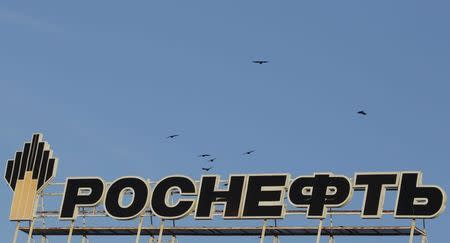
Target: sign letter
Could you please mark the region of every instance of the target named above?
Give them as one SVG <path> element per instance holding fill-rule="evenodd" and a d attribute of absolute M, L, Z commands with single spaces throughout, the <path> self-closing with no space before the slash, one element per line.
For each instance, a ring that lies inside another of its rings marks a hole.
<path fill-rule="evenodd" d="M 182 176 L 170 176 L 163 179 L 156 185 L 152 195 L 151 202 L 151 206 L 153 213 L 160 217 L 164 219 L 176 219 L 181 218 L 185 216 L 191 212 L 193 208 L 195 200 L 193 199 L 179 199 L 177 203 L 170 202 L 172 191 L 178 191 L 181 196 L 192 196 L 196 195 L 196 189 L 195 182 L 190 178 Z"/>
<path fill-rule="evenodd" d="M 241 202 L 245 179 L 245 175 L 231 175 L 229 181 L 228 191 L 224 190 L 218 190 L 220 180 L 220 176 L 202 176 L 201 181 L 201 186 L 199 194 L 198 201 L 195 218 L 198 219 L 212 219 L 213 215 L 214 208 L 214 204 L 225 204 L 223 215 L 224 218 L 238 218 L 240 215 Z"/>
<path fill-rule="evenodd" d="M 422 186 L 422 172 L 402 172 L 400 187 L 397 199 L 397 204 L 395 212 L 395 218 L 433 218 L 442 213 L 446 205 L 446 194 L 439 186 Z"/>
<path fill-rule="evenodd" d="M 243 213 L 243 218 L 280 218 L 284 217 L 285 211 L 285 206 L 283 202 L 288 182 L 289 182 L 289 175 L 285 174 L 278 174 L 274 175 L 249 175 L 246 198 Z"/>
<path fill-rule="evenodd" d="M 101 178 L 92 177 L 87 178 L 67 178 L 66 183 L 65 189 L 64 196 L 59 216 L 61 220 L 75 220 L 77 216 L 78 210 L 78 206 L 94 206 L 98 204 L 102 199 L 104 190 L 104 183 Z"/>
<path fill-rule="evenodd" d="M 353 192 L 350 180 L 344 176 L 335 176 L 329 172 L 324 174 L 314 174 L 314 176 L 304 177 L 299 177 L 292 182 L 289 192 L 289 199 L 292 204 L 297 207 L 307 207 L 307 218 L 326 218 L 326 207 L 339 207 L 345 205 L 351 197 Z"/>
<path fill-rule="evenodd" d="M 142 214 L 145 210 L 147 205 L 148 200 L 149 192 L 148 184 L 142 179 L 138 177 L 122 177 L 113 182 L 108 189 L 106 195 L 105 202 L 105 209 L 108 214 L 113 218 L 121 220 L 130 219 Z M 130 193 L 134 197 L 129 205 L 122 205 L 123 197 L 126 193 Z"/>
<path fill-rule="evenodd" d="M 365 189 L 365 195 L 364 202 L 361 214 L 361 218 L 381 218 L 384 202 L 387 187 L 388 188 L 398 188 L 398 173 L 356 173 L 355 176 L 354 188 L 361 188 Z"/>

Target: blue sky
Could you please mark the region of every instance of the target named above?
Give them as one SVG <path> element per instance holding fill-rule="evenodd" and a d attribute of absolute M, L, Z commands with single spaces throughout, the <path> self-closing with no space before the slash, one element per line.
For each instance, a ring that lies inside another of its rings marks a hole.
<path fill-rule="evenodd" d="M 230 173 L 290 172 L 293 176 L 329 171 L 350 176 L 357 171 L 387 171 L 424 170 L 424 183 L 440 185 L 449 192 L 450 96 L 450 34 L 448 30 L 450 3 L 446 1 L 383 1 L 166 1 L 162 3 L 139 1 L 127 4 L 117 1 L 79 1 L 75 3 L 47 2 L 24 3 L 9 1 L 0 3 L 0 109 L 3 115 L 0 121 L 0 159 L 5 162 L 37 131 L 42 132 L 60 159 L 57 181 L 63 181 L 66 176 L 101 176 L 110 181 L 122 175 L 137 175 L 155 180 L 170 174 L 182 174 L 197 178 L 202 174 L 200 168 L 208 164 L 196 156 L 201 153 L 211 153 L 217 158 L 213 172 L 225 177 Z M 444 242 L 450 219 L 445 211 L 440 218 L 428 223 L 430 238 L 433 242 Z M 0 215 L 0 236 L 8 240 L 15 225 L 7 220 L 9 210 L 1 210 Z M 11 194 L 5 183 L 0 183 L 1 208 L 9 209 Z M 270 60 L 268 65 L 254 65 L 251 60 L 260 58 Z M 170 142 L 164 138 L 174 132 L 182 135 Z M 256 153 L 249 157 L 241 156 L 247 149 L 256 149 Z M 361 108 L 370 114 L 362 118 L 355 113 Z M 255 242 L 257 238 L 233 239 L 237 242 Z M 198 242 L 202 240 L 186 239 L 180 242 Z M 282 240 L 293 243 L 295 238 Z"/>

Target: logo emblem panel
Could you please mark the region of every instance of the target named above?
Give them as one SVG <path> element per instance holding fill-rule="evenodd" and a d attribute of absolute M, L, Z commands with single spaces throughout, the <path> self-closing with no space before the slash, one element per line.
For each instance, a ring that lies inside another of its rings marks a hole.
<path fill-rule="evenodd" d="M 14 159 L 7 161 L 5 176 L 6 181 L 14 193 L 11 208 L 9 219 L 13 221 L 24 221 L 33 219 L 36 208 L 37 196 L 49 183 L 56 175 L 56 171 L 58 163 L 58 159 L 53 156 L 53 152 L 47 142 L 43 140 L 42 134 L 33 134 L 31 142 L 24 143 L 23 151 L 16 152 Z"/>

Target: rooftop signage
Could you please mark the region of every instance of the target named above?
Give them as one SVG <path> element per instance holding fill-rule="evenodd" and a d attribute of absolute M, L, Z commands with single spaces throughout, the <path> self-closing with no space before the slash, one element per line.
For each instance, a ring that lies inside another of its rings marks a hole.
<path fill-rule="evenodd" d="M 287 173 L 261 174 L 231 174 L 225 186 L 220 185 L 220 175 L 203 175 L 198 183 L 184 175 L 173 175 L 163 178 L 151 188 L 147 180 L 134 176 L 125 176 L 117 179 L 111 183 L 107 183 L 100 177 L 71 177 L 66 180 L 59 216 L 59 220 L 73 220 L 77 218 L 78 208 L 103 204 L 106 212 L 112 219 L 127 220 L 140 216 L 148 209 L 162 219 L 178 219 L 191 215 L 196 219 L 208 220 L 213 218 L 213 213 L 216 205 L 223 205 L 223 219 L 271 219 L 284 218 L 288 206 L 307 209 L 306 218 L 326 218 L 327 209 L 345 206 L 352 198 L 354 190 L 364 190 L 364 198 L 361 213 L 361 218 L 381 218 L 385 200 L 386 190 L 395 190 L 397 194 L 394 213 L 395 218 L 423 219 L 436 217 L 444 211 L 447 200 L 446 194 L 441 187 L 433 185 L 423 185 L 422 180 L 422 173 L 417 171 L 405 171 L 401 172 L 385 172 L 355 173 L 352 179 L 345 176 L 331 173 L 318 173 L 293 177 Z M 58 160 L 52 156 L 50 146 L 42 139 L 42 134 L 34 134 L 31 142 L 26 142 L 22 151 L 16 152 L 14 159 L 7 161 L 5 178 L 14 193 L 11 208 L 10 221 L 31 220 L 35 212 L 35 197 L 54 178 Z M 124 204 L 124 195 L 128 192 L 132 192 L 132 197 L 129 203 Z M 172 197 L 173 192 L 177 193 L 177 198 Z"/>

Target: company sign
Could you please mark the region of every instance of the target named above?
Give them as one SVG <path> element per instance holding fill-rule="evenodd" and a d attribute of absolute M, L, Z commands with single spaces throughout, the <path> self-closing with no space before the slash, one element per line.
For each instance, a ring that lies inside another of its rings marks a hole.
<path fill-rule="evenodd" d="M 390 172 L 356 173 L 352 180 L 344 175 L 336 175 L 332 173 L 318 173 L 293 177 L 286 173 L 262 174 L 233 174 L 229 176 L 227 186 L 220 186 L 220 175 L 203 175 L 199 183 L 186 176 L 174 175 L 163 178 L 152 188 L 145 179 L 134 176 L 125 176 L 117 179 L 111 183 L 107 183 L 100 177 L 71 177 L 66 179 L 65 188 L 59 213 L 60 220 L 76 220 L 79 207 L 96 206 L 102 204 L 107 214 L 114 219 L 123 220 L 132 219 L 143 214 L 148 208 L 161 219 L 179 219 L 191 214 L 196 219 L 212 219 L 216 205 L 223 205 L 223 219 L 271 219 L 284 218 L 289 203 L 293 207 L 307 209 L 306 218 L 326 218 L 327 209 L 342 207 L 351 200 L 354 190 L 364 190 L 365 194 L 361 212 L 361 218 L 381 218 L 387 189 L 397 191 L 397 198 L 394 213 L 394 218 L 434 218 L 444 211 L 447 200 L 446 193 L 438 186 L 422 184 L 422 172 L 407 172 Z M 14 192 L 10 220 L 31 220 L 35 211 L 34 205 L 37 192 L 41 191 L 55 175 L 57 159 L 53 157 L 48 143 L 42 141 L 42 135 L 34 134 L 31 143 L 25 143 L 23 151 L 17 152 L 14 160 L 8 160 L 5 176 L 6 180 Z M 124 204 L 124 195 L 128 192 L 132 192 L 132 198 L 129 203 Z M 175 191 L 179 195 L 175 198 L 171 197 Z"/>
<path fill-rule="evenodd" d="M 48 143 L 42 140 L 42 134 L 34 134 L 31 142 L 26 142 L 22 150 L 15 153 L 14 159 L 7 161 L 5 176 L 6 181 L 12 190 L 13 192 L 13 196 L 10 214 L 10 220 L 15 220 L 19 221 L 24 220 L 32 220 L 34 215 L 37 195 L 40 191 L 42 191 L 55 176 L 58 162 L 58 159 L 53 157 L 53 153 Z"/>

